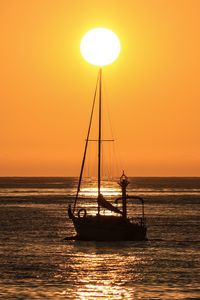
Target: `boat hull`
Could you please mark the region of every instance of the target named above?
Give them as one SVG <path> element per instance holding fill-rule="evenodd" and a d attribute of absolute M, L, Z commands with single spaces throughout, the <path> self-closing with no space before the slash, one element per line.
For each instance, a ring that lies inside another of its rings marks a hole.
<path fill-rule="evenodd" d="M 108 216 L 102 216 L 98 216 L 76 217 L 72 218 L 77 234 L 76 238 L 77 240 L 96 241 L 139 241 L 146 240 L 146 232 L 147 230 L 145 225 L 141 223 L 133 223 L 128 219 L 123 219 L 122 217 Z"/>

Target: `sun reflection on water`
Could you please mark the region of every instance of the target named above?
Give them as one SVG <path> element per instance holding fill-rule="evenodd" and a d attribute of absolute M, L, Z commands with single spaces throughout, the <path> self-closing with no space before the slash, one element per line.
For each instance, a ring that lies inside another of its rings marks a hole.
<path fill-rule="evenodd" d="M 119 188 L 111 187 L 112 188 L 108 187 L 102 187 L 101 189 L 101 193 L 105 196 L 119 196 L 120 194 L 120 190 Z M 90 187 L 88 188 L 82 188 L 80 194 L 80 196 L 86 197 L 88 196 L 92 197 L 96 197 L 98 194 L 98 188 L 96 187 Z"/>
<path fill-rule="evenodd" d="M 129 246 L 126 247 L 126 243 L 120 243 L 108 245 L 101 243 L 101 244 L 90 242 L 80 243 L 78 242 L 74 244 L 73 256 L 71 260 L 71 268 L 73 268 L 74 282 L 73 291 L 74 299 L 134 299 L 135 291 L 134 287 L 132 283 L 143 278 L 141 266 L 146 264 L 145 261 L 145 255 L 136 251 L 136 255 L 130 252 Z M 69 267 L 69 262 L 67 262 L 61 267 L 66 271 Z M 64 289 L 63 295 L 67 294 Z M 127 285 L 128 282 L 132 284 Z"/>
<path fill-rule="evenodd" d="M 85 299 L 98 299 L 96 298 L 103 299 L 133 299 L 133 291 L 131 291 L 131 293 L 126 289 L 122 287 L 118 286 L 114 286 L 113 287 L 112 282 L 107 282 L 106 285 L 99 285 L 91 284 L 85 285 L 83 290 L 79 290 L 76 294 L 77 298 L 82 300 Z"/>

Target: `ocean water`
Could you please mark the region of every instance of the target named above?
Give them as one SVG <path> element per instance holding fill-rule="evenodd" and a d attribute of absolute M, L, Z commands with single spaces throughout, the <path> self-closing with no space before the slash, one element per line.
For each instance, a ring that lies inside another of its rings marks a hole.
<path fill-rule="evenodd" d="M 73 203 L 73 197 L 75 193 L 77 184 L 77 178 L 0 178 L 0 299 L 7 299 L 200 299 L 200 178 L 131 178 L 127 193 L 134 195 L 142 196 L 145 201 L 145 212 L 148 229 L 148 241 L 142 242 L 83 242 L 63 240 L 67 236 L 71 236 L 75 234 L 72 223 L 67 217 L 66 211 L 69 203 Z M 96 192 L 92 180 L 87 179 L 88 189 L 82 189 L 79 207 L 86 207 L 91 214 L 96 213 L 94 197 Z M 111 201 L 121 192 L 116 182 L 109 184 L 106 180 L 103 184 L 103 190 L 105 197 Z M 140 205 L 132 201 L 128 204 L 129 216 L 140 214 Z M 91 200 L 85 200 L 89 196 Z"/>

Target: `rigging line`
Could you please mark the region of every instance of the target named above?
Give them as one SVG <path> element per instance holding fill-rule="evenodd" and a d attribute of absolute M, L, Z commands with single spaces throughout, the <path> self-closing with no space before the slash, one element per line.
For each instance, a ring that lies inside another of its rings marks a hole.
<path fill-rule="evenodd" d="M 117 143 L 113 143 L 113 155 L 115 160 L 116 170 L 115 170 L 118 175 L 118 172 L 124 169 L 123 166 L 119 151 L 118 145 Z"/>
<path fill-rule="evenodd" d="M 79 180 L 78 184 L 77 191 L 74 203 L 73 212 L 74 213 L 76 206 L 77 201 L 80 190 L 81 183 L 82 179 L 83 171 L 85 163 L 86 156 L 88 143 L 89 139 L 90 133 L 92 122 L 94 110 L 96 97 L 97 93 L 98 85 L 100 77 L 100 71 L 98 74 L 95 90 L 93 100 L 92 109 L 90 117 L 89 125 L 87 135 L 85 146 L 83 158 L 80 173 Z"/>
<path fill-rule="evenodd" d="M 111 171 L 113 171 L 112 168 L 112 163 L 111 159 L 112 161 L 111 154 L 111 147 L 109 147 L 109 151 L 108 164 L 108 171 L 109 177 L 111 180 L 113 172 Z"/>
<path fill-rule="evenodd" d="M 106 101 L 106 98 L 107 98 L 111 97 L 109 95 L 107 96 L 109 97 L 105 97 L 105 102 L 104 105 L 106 113 L 107 119 L 108 124 L 111 136 L 111 138 L 113 141 L 115 136 L 114 134 L 112 126 L 111 118 L 110 113 L 110 108 L 109 103 L 110 105 L 109 101 Z M 105 89 L 104 93 L 108 94 L 107 92 L 107 90 L 104 83 L 104 91 Z"/>
<path fill-rule="evenodd" d="M 118 140 L 114 138 L 116 137 L 115 133 L 114 126 L 112 126 L 110 110 L 109 102 L 107 101 L 105 102 L 106 106 L 106 110 L 107 114 L 108 122 L 110 128 L 111 138 L 116 143 L 113 143 L 113 154 L 114 158 L 112 162 L 116 169 L 117 170 L 112 170 L 118 174 L 118 172 L 124 169 L 123 166 L 122 162 L 118 145 Z"/>
<path fill-rule="evenodd" d="M 112 129 L 110 116 L 109 111 L 109 101 L 107 101 L 107 98 L 110 98 L 106 96 L 105 98 L 104 105 L 104 110 L 106 118 L 103 120 L 106 122 L 106 126 L 104 126 L 104 128 L 108 128 L 109 131 L 105 133 L 109 134 L 108 135 L 108 136 L 111 135 L 111 138 L 102 141 L 110 141 L 114 142 L 114 138 L 113 131 Z M 107 176 L 110 180 L 111 179 L 112 171 L 111 160 L 110 158 L 111 154 L 110 152 L 111 148 L 112 147 L 108 146 L 109 155 L 106 158 L 105 169 L 106 167 Z M 103 92 L 107 94 L 106 84 L 104 80 Z"/>

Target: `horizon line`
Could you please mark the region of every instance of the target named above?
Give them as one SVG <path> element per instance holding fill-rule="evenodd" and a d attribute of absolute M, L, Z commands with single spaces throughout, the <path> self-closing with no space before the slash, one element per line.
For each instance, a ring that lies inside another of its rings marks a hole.
<path fill-rule="evenodd" d="M 0 175 L 0 178 L 76 178 L 74 177 L 79 178 L 79 175 L 65 175 L 67 176 L 61 175 L 24 175 Z M 129 175 L 128 178 L 161 178 L 159 177 L 168 178 L 200 178 L 200 175 Z M 93 176 L 87 176 L 84 178 L 96 178 Z M 116 178 L 121 176 L 114 176 L 110 178 Z"/>

